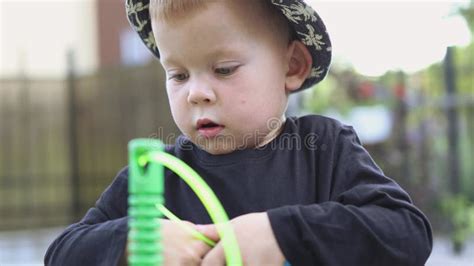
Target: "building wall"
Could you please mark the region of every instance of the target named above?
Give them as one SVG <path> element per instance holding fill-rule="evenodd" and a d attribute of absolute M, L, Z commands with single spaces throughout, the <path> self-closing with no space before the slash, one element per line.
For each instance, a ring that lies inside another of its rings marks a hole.
<path fill-rule="evenodd" d="M 100 66 L 110 66 L 119 65 L 121 62 L 120 39 L 121 33 L 129 28 L 129 25 L 125 13 L 125 0 L 98 0 L 97 4 L 98 18 L 98 36 L 99 62 Z"/>
<path fill-rule="evenodd" d="M 141 40 L 129 24 L 125 12 L 125 0 L 97 0 L 98 30 L 99 66 L 105 68 L 118 65 L 135 66 L 143 65 L 149 63 L 153 57 Z"/>

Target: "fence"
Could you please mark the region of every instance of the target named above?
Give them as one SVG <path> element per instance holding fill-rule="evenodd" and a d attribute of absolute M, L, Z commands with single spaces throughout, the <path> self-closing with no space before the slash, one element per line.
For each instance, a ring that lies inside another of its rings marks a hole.
<path fill-rule="evenodd" d="M 91 75 L 75 77 L 73 71 L 73 63 L 71 60 L 69 75 L 65 80 L 30 80 L 26 77 L 14 80 L 0 80 L 0 218 L 0 229 L 14 229 L 67 224 L 80 218 L 94 202 L 120 169 L 127 164 L 127 144 L 130 139 L 140 137 L 155 137 L 176 136 L 178 131 L 171 118 L 166 94 L 163 84 L 163 73 L 157 64 L 136 68 L 118 68 L 103 70 Z"/>

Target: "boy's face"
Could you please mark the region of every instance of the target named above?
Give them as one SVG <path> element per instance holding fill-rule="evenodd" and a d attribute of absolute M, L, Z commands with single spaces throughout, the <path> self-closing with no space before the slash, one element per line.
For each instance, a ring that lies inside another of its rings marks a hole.
<path fill-rule="evenodd" d="M 161 55 L 161 62 L 166 72 L 166 86 L 173 117 L 180 130 L 196 144 L 212 154 L 225 154 L 242 147 L 254 147 L 274 137 L 279 129 L 274 125 L 281 125 L 287 104 L 287 92 L 285 88 L 285 77 L 288 70 L 287 48 L 288 42 L 269 30 L 263 18 L 249 5 L 239 5 L 239 1 L 210 1 L 204 8 L 180 18 L 165 22 L 152 20 L 154 36 Z"/>

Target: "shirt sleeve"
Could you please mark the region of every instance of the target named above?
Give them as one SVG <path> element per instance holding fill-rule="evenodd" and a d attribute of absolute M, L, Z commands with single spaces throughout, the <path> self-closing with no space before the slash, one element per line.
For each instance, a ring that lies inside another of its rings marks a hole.
<path fill-rule="evenodd" d="M 128 184 L 127 171 L 123 169 L 108 188 L 103 193 L 96 203 L 95 207 L 89 209 L 83 219 L 77 223 L 73 224 L 66 228 L 64 232 L 54 240 L 47 250 L 44 260 L 45 265 L 117 265 L 125 250 L 128 230 L 127 221 L 127 202 Z"/>
<path fill-rule="evenodd" d="M 426 217 L 412 203 L 407 193 L 392 180 L 384 175 L 362 146 L 352 127 L 342 126 L 328 159 L 334 162 L 332 173 L 326 177 L 330 180 L 317 190 L 329 190 L 331 195 L 327 201 L 316 204 L 287 206 L 269 210 L 268 214 L 275 237 L 286 259 L 293 265 L 387 265 L 424 265 L 431 251 L 432 245 L 431 227 Z"/>

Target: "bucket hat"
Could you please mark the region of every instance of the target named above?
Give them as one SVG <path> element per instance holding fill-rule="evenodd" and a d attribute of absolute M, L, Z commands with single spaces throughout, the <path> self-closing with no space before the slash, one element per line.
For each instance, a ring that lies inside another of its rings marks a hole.
<path fill-rule="evenodd" d="M 323 21 L 314 9 L 302 0 L 266 0 L 271 2 L 287 19 L 290 25 L 296 34 L 296 38 L 302 42 L 308 49 L 312 57 L 312 65 L 311 72 L 298 91 L 311 87 L 321 81 L 326 75 L 330 67 L 332 49 L 330 39 Z M 129 21 L 132 27 L 138 34 L 148 49 L 152 52 L 155 57 L 160 58 L 160 53 L 158 49 L 153 35 L 149 10 L 149 4 L 150 0 L 126 0 L 126 13 Z"/>

